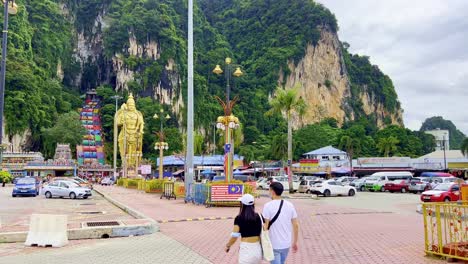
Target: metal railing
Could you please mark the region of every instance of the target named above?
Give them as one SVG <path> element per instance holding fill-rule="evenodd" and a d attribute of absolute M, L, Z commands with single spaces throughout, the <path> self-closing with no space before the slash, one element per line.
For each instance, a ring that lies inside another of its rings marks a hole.
<path fill-rule="evenodd" d="M 460 202 L 436 203 L 422 203 L 422 210 L 424 221 L 424 227 L 425 249 L 426 254 L 431 254 L 456 259 L 468 261 L 468 202 L 464 201 Z"/>

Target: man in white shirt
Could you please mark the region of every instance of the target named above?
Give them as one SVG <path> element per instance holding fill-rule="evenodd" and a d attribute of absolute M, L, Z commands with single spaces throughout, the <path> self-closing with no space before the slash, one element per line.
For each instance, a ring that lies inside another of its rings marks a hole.
<path fill-rule="evenodd" d="M 299 249 L 297 244 L 299 227 L 297 219 L 297 214 L 293 204 L 288 201 L 283 200 L 281 196 L 283 192 L 284 188 L 282 184 L 278 182 L 274 182 L 270 184 L 270 193 L 272 201 L 266 203 L 263 209 L 263 216 L 265 219 L 265 228 L 269 229 L 269 235 L 273 247 L 275 259 L 270 264 L 284 264 L 291 247 L 294 254 Z"/>

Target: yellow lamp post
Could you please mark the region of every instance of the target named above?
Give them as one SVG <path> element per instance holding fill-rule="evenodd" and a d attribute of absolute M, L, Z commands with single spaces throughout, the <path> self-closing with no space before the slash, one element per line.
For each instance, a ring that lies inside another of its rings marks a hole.
<path fill-rule="evenodd" d="M 168 150 L 169 146 L 167 142 L 164 142 L 165 138 L 163 130 L 163 121 L 166 120 L 170 119 L 170 118 L 169 114 L 166 114 L 166 116 L 163 115 L 164 111 L 162 108 L 160 111 L 160 115 L 159 117 L 156 113 L 153 117 L 155 119 L 160 119 L 160 131 L 155 134 L 157 134 L 159 138 L 159 142 L 155 142 L 155 150 L 159 150 L 159 156 L 160 154 L 159 163 L 159 179 L 163 179 L 163 154 L 164 150 Z"/>
<path fill-rule="evenodd" d="M 235 77 L 239 77 L 243 75 L 239 65 L 233 64 L 231 58 L 226 58 L 225 61 L 226 95 L 226 100 L 224 101 L 220 98 L 216 96 L 215 97 L 222 106 L 224 111 L 224 116 L 219 116 L 217 119 L 217 128 L 225 131 L 224 159 L 224 165 L 225 181 L 230 182 L 232 178 L 233 156 L 234 152 L 233 149 L 233 145 L 232 134 L 233 130 L 239 128 L 239 119 L 232 114 L 232 110 L 238 99 L 237 95 L 231 102 L 230 97 L 230 84 L 231 74 Z M 219 75 L 223 73 L 220 65 L 216 65 L 212 73 Z"/>

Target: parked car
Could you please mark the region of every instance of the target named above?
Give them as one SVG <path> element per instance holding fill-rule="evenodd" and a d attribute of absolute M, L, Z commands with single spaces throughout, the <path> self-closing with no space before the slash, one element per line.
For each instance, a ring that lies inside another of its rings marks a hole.
<path fill-rule="evenodd" d="M 365 191 L 366 189 L 365 185 L 366 181 L 366 180 L 370 178 L 370 176 L 365 176 L 367 177 L 360 178 L 353 181 L 348 185 L 355 187 L 358 191 Z"/>
<path fill-rule="evenodd" d="M 458 201 L 460 198 L 460 188 L 458 184 L 452 183 L 441 183 L 436 186 L 433 190 L 426 191 L 421 194 L 420 198 L 422 202 L 443 202 Z"/>
<path fill-rule="evenodd" d="M 76 183 L 77 184 L 82 187 L 86 187 L 92 190 L 93 188 L 92 183 L 83 179 L 79 177 L 54 177 L 52 181 L 72 181 Z"/>
<path fill-rule="evenodd" d="M 259 178 L 261 179 L 257 180 L 257 188 L 263 190 L 268 190 L 269 188 L 269 183 L 270 183 L 267 178 Z"/>
<path fill-rule="evenodd" d="M 339 183 L 334 180 L 327 180 L 320 183 L 315 184 L 311 189 L 310 192 L 314 194 L 321 195 L 326 196 L 324 197 L 335 196 L 353 196 L 356 194 L 356 190 L 354 187 L 347 185 L 343 185 Z"/>
<path fill-rule="evenodd" d="M 43 187 L 41 193 L 47 198 L 58 197 L 62 198 L 64 197 L 68 197 L 71 199 L 81 198 L 86 199 L 92 195 L 90 189 L 85 187 L 81 187 L 81 186 L 72 181 L 68 181 L 56 180 Z"/>
<path fill-rule="evenodd" d="M 79 181 L 79 185 L 83 187 L 87 187 L 91 189 L 92 191 L 93 187 L 92 183 L 82 178 L 78 177 L 73 177 L 72 179 L 77 181 L 78 183 Z"/>
<path fill-rule="evenodd" d="M 315 176 L 302 176 L 301 175 L 300 180 L 316 180 L 319 178 Z"/>
<path fill-rule="evenodd" d="M 454 177 L 432 177 L 431 180 L 433 181 L 429 183 L 431 183 L 431 187 L 434 188 L 439 184 L 444 183 L 454 183 L 460 178 Z"/>
<path fill-rule="evenodd" d="M 384 185 L 389 182 L 391 181 L 398 180 L 408 180 L 412 178 L 412 173 L 410 172 L 377 172 L 373 174 L 372 173 L 372 178 L 366 180 L 366 189 L 370 190 L 371 191 L 380 191 L 384 193 L 385 189 Z"/>
<path fill-rule="evenodd" d="M 409 180 L 396 180 L 387 183 L 384 185 L 384 189 L 392 193 L 394 192 L 398 192 L 405 193 L 409 190 Z"/>
<path fill-rule="evenodd" d="M 315 180 L 302 180 L 300 183 L 298 190 L 299 193 L 311 193 L 311 189 L 316 182 Z"/>
<path fill-rule="evenodd" d="M 40 182 L 38 182 L 35 178 L 31 177 L 18 177 L 16 180 L 15 185 L 12 192 L 12 197 L 21 196 L 32 196 L 34 197 L 39 194 L 39 186 Z"/>
<path fill-rule="evenodd" d="M 409 188 L 409 192 L 414 193 L 422 192 L 427 191 L 432 189 L 431 183 L 430 182 L 432 181 L 431 178 L 425 177 L 415 177 L 410 180 Z"/>
<path fill-rule="evenodd" d="M 108 177 L 104 177 L 101 181 L 102 182 L 99 184 L 103 185 L 107 185 L 109 186 L 114 184 L 116 182 L 112 179 L 114 178 Z"/>
<path fill-rule="evenodd" d="M 274 182 L 280 182 L 283 186 L 285 191 L 288 190 L 289 190 L 289 184 L 288 179 L 287 177 L 279 176 L 273 176 L 272 178 L 271 176 L 271 181 Z M 300 182 L 298 181 L 293 181 L 293 189 L 297 191 L 299 187 Z"/>
<path fill-rule="evenodd" d="M 347 185 L 348 185 L 353 181 L 359 178 L 356 177 L 344 176 L 342 177 L 336 178 L 336 181 L 342 183 L 343 185 L 343 183 Z"/>

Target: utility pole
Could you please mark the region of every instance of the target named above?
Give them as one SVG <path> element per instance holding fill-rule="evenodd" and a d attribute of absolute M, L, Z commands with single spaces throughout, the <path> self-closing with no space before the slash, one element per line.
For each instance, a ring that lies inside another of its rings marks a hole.
<path fill-rule="evenodd" d="M 192 201 L 191 192 L 191 186 L 193 181 L 194 171 L 193 164 L 194 148 L 194 139 L 193 135 L 194 125 L 194 117 L 193 84 L 193 17 L 193 0 L 188 0 L 188 75 L 187 73 L 188 78 L 187 82 L 188 86 L 188 90 L 187 94 L 188 100 L 187 106 L 188 110 L 187 117 L 187 147 L 185 167 L 185 201 Z"/>
<path fill-rule="evenodd" d="M 117 175 L 117 147 L 118 129 L 116 117 L 117 117 L 118 107 L 118 100 L 122 98 L 122 97 L 118 95 L 115 95 L 110 98 L 115 99 L 115 106 L 114 125 L 114 137 L 113 156 L 113 164 L 114 178 L 117 178 L 116 173 Z"/>

